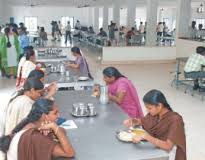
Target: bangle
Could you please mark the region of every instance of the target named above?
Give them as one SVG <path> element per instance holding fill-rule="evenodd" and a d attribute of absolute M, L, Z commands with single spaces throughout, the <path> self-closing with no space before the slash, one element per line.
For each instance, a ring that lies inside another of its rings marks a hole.
<path fill-rule="evenodd" d="M 58 125 L 55 131 L 55 135 L 57 135 L 59 128 L 59 127 Z"/>

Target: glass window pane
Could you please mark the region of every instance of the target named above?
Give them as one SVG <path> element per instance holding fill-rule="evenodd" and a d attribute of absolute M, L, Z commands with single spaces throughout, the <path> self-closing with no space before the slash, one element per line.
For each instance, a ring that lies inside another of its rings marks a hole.
<path fill-rule="evenodd" d="M 27 31 L 34 32 L 38 31 L 37 30 L 37 17 L 25 17 L 25 25 L 27 29 Z"/>

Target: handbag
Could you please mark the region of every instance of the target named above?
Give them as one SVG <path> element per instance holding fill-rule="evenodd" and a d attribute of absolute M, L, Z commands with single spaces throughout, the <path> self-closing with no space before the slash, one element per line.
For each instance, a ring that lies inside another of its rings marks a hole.
<path fill-rule="evenodd" d="M 9 36 L 7 34 L 8 41 L 6 45 L 8 49 L 9 48 L 12 46 L 10 40 L 9 41 Z"/>

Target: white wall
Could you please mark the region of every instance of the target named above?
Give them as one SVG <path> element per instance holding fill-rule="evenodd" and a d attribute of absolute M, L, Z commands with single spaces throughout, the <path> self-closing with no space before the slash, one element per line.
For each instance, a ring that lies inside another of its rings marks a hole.
<path fill-rule="evenodd" d="M 102 57 L 103 63 L 132 63 L 138 61 L 158 61 L 171 60 L 175 60 L 176 56 L 176 47 L 103 47 L 103 55 Z"/>
<path fill-rule="evenodd" d="M 121 8 L 120 11 L 120 26 L 126 26 L 127 24 L 127 8 Z"/>
<path fill-rule="evenodd" d="M 61 7 L 26 7 L 16 6 L 14 7 L 9 7 L 8 13 L 5 15 L 7 15 L 6 19 L 9 20 L 9 17 L 14 17 L 16 23 L 23 22 L 24 22 L 24 17 L 27 16 L 37 16 L 38 18 L 38 25 L 40 26 L 44 26 L 47 31 L 50 32 L 51 30 L 50 22 L 53 20 L 61 20 L 61 18 L 62 16 L 75 17 L 75 20 L 79 19 L 81 22 L 81 24 L 83 24 L 87 25 L 89 22 L 89 17 L 88 19 L 89 14 L 88 9 L 90 8 L 79 8 Z"/>
<path fill-rule="evenodd" d="M 196 48 L 199 46 L 204 46 L 204 43 L 202 42 L 193 41 L 191 40 L 177 39 L 176 46 L 176 57 L 189 57 L 191 54 L 196 53 Z"/>

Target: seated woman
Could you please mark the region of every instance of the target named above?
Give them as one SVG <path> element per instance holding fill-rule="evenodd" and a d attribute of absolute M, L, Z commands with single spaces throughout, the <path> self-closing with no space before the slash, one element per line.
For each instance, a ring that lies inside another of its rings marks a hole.
<path fill-rule="evenodd" d="M 35 70 L 37 69 L 33 70 L 32 70 L 28 76 L 28 79 L 31 78 L 39 79 L 43 84 L 45 79 L 45 75 L 44 71 L 40 70 Z"/>
<path fill-rule="evenodd" d="M 143 117 L 143 114 L 139 100 L 137 92 L 133 84 L 115 68 L 113 67 L 108 67 L 103 70 L 104 80 L 108 86 L 109 98 L 112 102 L 113 101 L 119 105 L 123 110 L 125 112 L 131 117 L 134 118 L 139 118 Z"/>
<path fill-rule="evenodd" d="M 26 160 L 30 159 L 43 160 L 50 160 L 54 157 L 74 157 L 74 150 L 69 141 L 67 137 L 66 133 L 64 129 L 57 126 L 56 121 L 59 115 L 58 108 L 56 104 L 52 101 L 47 99 L 38 99 L 33 105 L 31 110 L 27 116 L 13 129 L 11 134 L 4 136 L 0 138 L 0 150 L 7 154 L 7 160 Z"/>
<path fill-rule="evenodd" d="M 57 83 L 55 82 L 50 83 L 47 87 L 44 88 L 44 97 L 49 99 L 53 99 L 53 97 L 55 94 L 57 90 Z M 45 79 L 45 75 L 44 71 L 40 70 L 35 70 L 31 71 L 28 77 L 28 79 L 32 78 L 39 79 L 43 84 Z"/>
<path fill-rule="evenodd" d="M 165 97 L 162 92 L 161 92 L 157 90 L 151 90 L 144 96 L 143 100 L 147 109 L 148 113 L 144 118 L 138 119 L 129 119 L 124 121 L 124 124 L 129 127 L 132 126 L 137 125 L 141 125 L 147 133 L 146 133 L 141 136 L 134 136 L 133 141 L 137 143 L 142 140 L 146 140 L 160 148 L 170 152 L 175 145 L 177 147 L 176 151 L 175 160 L 186 160 L 186 141 L 184 127 L 184 123 L 182 117 L 177 113 L 172 110 Z"/>
<path fill-rule="evenodd" d="M 6 117 L 5 130 L 5 134 L 10 134 L 12 130 L 21 120 L 25 118 L 30 111 L 33 104 L 35 100 L 36 100 L 43 95 L 44 87 L 43 83 L 40 80 L 36 79 L 28 79 L 25 83 L 22 90 L 19 90 L 15 96 L 10 100 L 6 111 Z"/>
<path fill-rule="evenodd" d="M 87 61 L 84 56 L 83 56 L 81 51 L 80 48 L 76 47 L 72 47 L 71 50 L 71 51 L 76 58 L 76 59 L 73 63 L 71 62 L 67 64 L 68 66 L 72 68 L 79 69 L 81 75 L 89 77 L 91 79 L 93 79 L 92 75 L 91 75 Z"/>
<path fill-rule="evenodd" d="M 5 132 L 6 134 L 10 134 L 12 130 L 21 120 L 25 118 L 30 111 L 33 104 L 35 100 L 36 100 L 43 95 L 45 98 L 50 99 L 53 97 L 56 92 L 56 90 L 55 86 L 51 86 L 48 90 L 47 88 L 47 94 L 44 96 L 44 92 L 45 91 L 43 83 L 38 79 L 32 78 L 28 78 L 23 87 L 23 89 L 19 90 L 15 96 L 10 100 L 6 111 L 6 115 Z"/>

